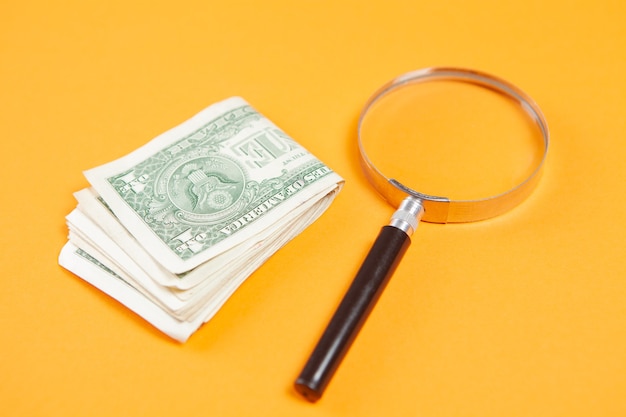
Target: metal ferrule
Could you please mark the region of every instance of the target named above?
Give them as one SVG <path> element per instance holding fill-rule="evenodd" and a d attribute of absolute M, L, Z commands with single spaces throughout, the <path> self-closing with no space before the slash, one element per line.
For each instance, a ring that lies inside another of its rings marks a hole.
<path fill-rule="evenodd" d="M 418 224 L 424 213 L 424 208 L 421 200 L 412 196 L 408 196 L 402 201 L 397 211 L 392 216 L 389 225 L 397 228 L 405 232 L 409 237 L 413 234 L 417 228 Z"/>

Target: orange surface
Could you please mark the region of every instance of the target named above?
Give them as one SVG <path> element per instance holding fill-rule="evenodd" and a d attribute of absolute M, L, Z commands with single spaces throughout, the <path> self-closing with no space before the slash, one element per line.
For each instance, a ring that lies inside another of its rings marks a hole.
<path fill-rule="evenodd" d="M 8 1 L 0 9 L 1 177 L 3 214 L 0 218 L 2 282 L 0 294 L 0 400 L 2 415 L 39 416 L 563 416 L 626 416 L 626 258 L 624 253 L 626 160 L 626 5 L 618 1 L 570 2 L 284 1 L 198 2 L 66 1 Z M 65 215 L 75 206 L 71 193 L 87 185 L 80 172 L 121 156 L 212 103 L 232 95 L 241 95 L 345 178 L 346 187 L 326 214 L 264 265 L 236 293 L 218 314 L 184 345 L 174 343 L 115 302 L 58 266 L 56 258 L 66 238 Z M 402 72 L 435 65 L 464 66 L 495 74 L 521 87 L 540 104 L 548 120 L 553 140 L 544 175 L 537 191 L 522 206 L 496 219 L 468 225 L 421 225 L 403 262 L 321 401 L 313 406 L 296 395 L 291 386 L 378 231 L 393 212 L 370 188 L 359 170 L 355 140 L 356 119 L 364 101 L 380 85 Z"/>

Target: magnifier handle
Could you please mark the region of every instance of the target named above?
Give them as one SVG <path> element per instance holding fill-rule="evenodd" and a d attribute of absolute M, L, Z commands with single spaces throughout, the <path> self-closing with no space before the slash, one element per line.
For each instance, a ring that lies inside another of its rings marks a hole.
<path fill-rule="evenodd" d="M 402 206 L 395 214 L 390 225 L 384 226 L 322 336 L 301 373 L 295 383 L 295 389 L 308 400 L 314 402 L 320 398 L 335 372 L 370 313 L 410 244 L 410 235 L 416 227 L 423 210 L 420 200 L 413 199 L 418 202 L 419 218 L 415 218 L 415 213 L 411 214 L 409 227 L 397 227 L 408 224 L 404 217 L 398 222 L 398 213 L 403 214 Z"/>

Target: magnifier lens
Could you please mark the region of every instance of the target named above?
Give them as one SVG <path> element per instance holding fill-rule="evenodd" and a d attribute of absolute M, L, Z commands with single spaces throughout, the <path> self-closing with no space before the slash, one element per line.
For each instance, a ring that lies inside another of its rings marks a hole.
<path fill-rule="evenodd" d="M 361 140 L 363 147 L 371 161 L 385 177 L 397 180 L 405 186 L 421 193 L 456 200 L 477 200 L 494 196 L 505 192 L 524 181 L 541 164 L 545 144 L 539 128 L 518 103 L 506 96 L 488 88 L 470 83 L 450 80 L 438 80 L 403 85 L 383 96 L 369 108 L 361 123 Z"/>

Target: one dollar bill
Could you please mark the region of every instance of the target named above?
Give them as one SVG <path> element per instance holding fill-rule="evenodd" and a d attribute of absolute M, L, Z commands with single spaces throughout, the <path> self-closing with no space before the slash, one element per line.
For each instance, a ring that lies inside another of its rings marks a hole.
<path fill-rule="evenodd" d="M 240 98 L 232 98 L 211 106 L 189 120 L 154 139 L 128 155 L 84 173 L 92 186 L 74 193 L 78 205 L 66 218 L 69 229 L 69 240 L 58 258 L 61 265 L 125 305 L 172 338 L 183 342 L 215 314 L 241 284 L 276 251 L 304 230 L 328 208 L 341 188 L 343 179 Z"/>
<path fill-rule="evenodd" d="M 265 229 L 278 223 L 295 208 L 336 193 L 344 182 L 339 176 L 241 98 L 234 97 L 211 106 L 187 121 L 159 136 L 133 152 L 117 160 L 85 172 L 86 178 L 120 222 L 140 244 L 167 270 L 175 274 L 183 274 L 255 236 Z"/>

